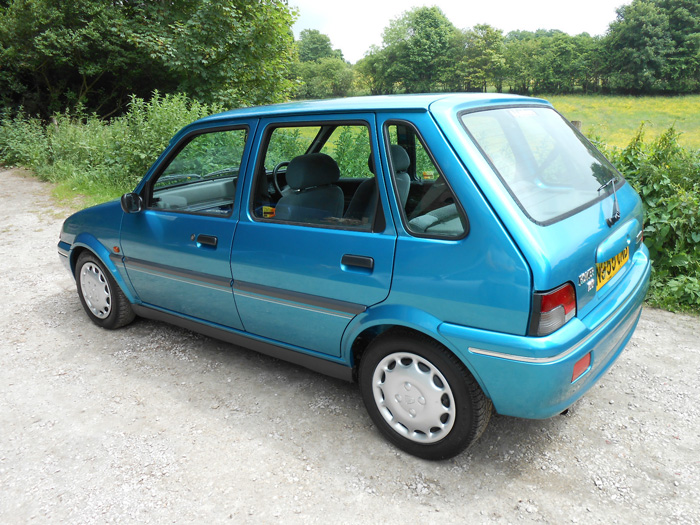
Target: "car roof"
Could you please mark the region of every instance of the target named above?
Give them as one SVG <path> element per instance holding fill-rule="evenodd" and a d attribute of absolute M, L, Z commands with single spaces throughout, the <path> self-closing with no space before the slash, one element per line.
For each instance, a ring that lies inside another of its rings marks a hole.
<path fill-rule="evenodd" d="M 353 112 L 402 111 L 410 111 L 427 112 L 434 103 L 438 102 L 442 110 L 450 107 L 462 109 L 471 109 L 496 105 L 510 104 L 547 103 L 542 100 L 515 95 L 488 93 L 439 93 L 431 94 L 391 95 L 358 97 L 294 102 L 236 109 L 203 118 L 196 123 L 200 124 L 239 118 L 260 118 L 279 115 L 343 113 Z"/>

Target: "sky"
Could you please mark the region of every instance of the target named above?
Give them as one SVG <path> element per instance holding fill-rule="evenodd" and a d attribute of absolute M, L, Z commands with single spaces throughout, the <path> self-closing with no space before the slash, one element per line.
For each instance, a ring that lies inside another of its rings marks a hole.
<path fill-rule="evenodd" d="M 605 33 L 609 25 L 616 17 L 616 9 L 632 0 L 477 0 L 434 0 L 425 2 L 408 0 L 289 0 L 289 6 L 298 8 L 298 18 L 293 28 L 296 39 L 303 29 L 316 29 L 330 37 L 334 49 L 341 49 L 345 59 L 355 64 L 373 44 L 381 46 L 383 30 L 389 22 L 414 7 L 436 5 L 458 29 L 470 28 L 477 24 L 488 24 L 507 33 L 513 30 L 559 29 L 572 35 L 587 32 L 592 35 L 601 35 Z"/>

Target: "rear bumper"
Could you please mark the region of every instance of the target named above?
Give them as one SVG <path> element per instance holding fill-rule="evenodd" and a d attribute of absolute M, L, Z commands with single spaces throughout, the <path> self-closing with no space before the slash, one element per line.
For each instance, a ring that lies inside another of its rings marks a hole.
<path fill-rule="evenodd" d="M 570 406 L 592 387 L 616 360 L 633 334 L 640 316 L 644 298 L 648 290 L 651 268 L 647 250 L 643 248 L 636 252 L 631 262 L 633 266 L 624 280 L 598 306 L 582 319 L 575 318 L 559 330 L 545 337 L 529 337 L 493 333 L 445 323 L 439 327 L 440 333 L 455 346 L 464 362 L 470 367 L 499 414 L 534 419 L 547 418 L 558 414 Z M 572 382 L 574 364 L 589 353 L 591 354 L 591 365 L 577 380 Z"/>

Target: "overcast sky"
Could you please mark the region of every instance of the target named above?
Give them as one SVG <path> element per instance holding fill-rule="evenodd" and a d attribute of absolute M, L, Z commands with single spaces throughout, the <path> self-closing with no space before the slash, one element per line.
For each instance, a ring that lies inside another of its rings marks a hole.
<path fill-rule="evenodd" d="M 317 29 L 330 37 L 333 47 L 342 50 L 345 59 L 353 63 L 362 58 L 372 44 L 381 45 L 382 41 L 381 34 L 390 21 L 413 7 L 437 5 L 455 26 L 462 29 L 485 23 L 507 32 L 514 30 L 558 29 L 573 35 L 586 32 L 592 35 L 603 35 L 616 16 L 616 7 L 631 3 L 631 0 L 479 0 L 435 0 L 426 2 L 407 0 L 289 0 L 289 6 L 298 8 L 298 19 L 293 28 L 296 38 L 302 29 Z"/>

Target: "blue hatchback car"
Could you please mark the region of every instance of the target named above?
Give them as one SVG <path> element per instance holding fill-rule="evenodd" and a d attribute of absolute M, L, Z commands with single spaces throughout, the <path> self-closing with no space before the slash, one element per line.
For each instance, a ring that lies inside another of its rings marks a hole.
<path fill-rule="evenodd" d="M 241 109 L 201 119 L 180 130 L 134 191 L 121 199 L 78 212 L 64 221 L 58 251 L 76 281 L 78 294 L 90 320 L 105 328 L 117 328 L 140 316 L 169 322 L 357 383 L 365 404 L 377 428 L 397 447 L 422 458 L 441 459 L 458 454 L 481 436 L 492 412 L 524 418 L 547 418 L 562 412 L 589 390 L 619 356 L 635 329 L 649 283 L 650 261 L 643 240 L 642 204 L 637 194 L 596 148 L 544 100 L 492 94 L 426 95 L 355 98 Z"/>

